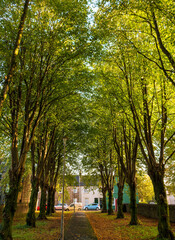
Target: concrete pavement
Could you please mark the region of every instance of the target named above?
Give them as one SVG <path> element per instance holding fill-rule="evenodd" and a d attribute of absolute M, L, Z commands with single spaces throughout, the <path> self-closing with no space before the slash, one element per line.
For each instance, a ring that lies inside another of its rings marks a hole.
<path fill-rule="evenodd" d="M 97 237 L 96 237 L 94 232 L 84 212 L 75 212 L 71 218 L 68 224 L 65 229 L 65 234 L 64 239 L 67 240 L 97 240 Z"/>

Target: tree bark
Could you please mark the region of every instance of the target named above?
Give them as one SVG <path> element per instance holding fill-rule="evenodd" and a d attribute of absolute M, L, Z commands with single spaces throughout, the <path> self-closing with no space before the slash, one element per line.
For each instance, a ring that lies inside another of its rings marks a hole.
<path fill-rule="evenodd" d="M 175 238 L 171 229 L 169 218 L 169 208 L 168 206 L 166 192 L 164 182 L 164 169 L 163 172 L 158 169 L 150 169 L 152 170 L 148 172 L 151 178 L 153 185 L 155 194 L 155 198 L 157 202 L 158 219 L 158 223 L 159 239 L 167 239 L 174 240 Z"/>
<path fill-rule="evenodd" d="M 118 187 L 118 195 L 117 210 L 117 217 L 118 219 L 123 218 L 124 218 L 123 207 L 123 192 L 125 180 L 124 172 L 122 168 L 120 160 L 118 158 L 118 172 L 119 180 L 117 185 Z M 121 146 L 121 153 L 123 153 L 123 149 Z M 123 159 L 123 154 L 122 157 Z"/>
<path fill-rule="evenodd" d="M 35 179 L 33 179 L 32 186 L 32 190 L 30 200 L 29 206 L 29 210 L 26 218 L 26 224 L 29 226 L 36 227 L 36 222 L 35 211 L 37 199 L 39 187 L 38 181 L 35 177 Z"/>
<path fill-rule="evenodd" d="M 13 239 L 12 236 L 12 224 L 15 212 L 16 212 L 17 205 L 17 201 L 20 185 L 21 178 L 21 174 L 14 174 L 14 172 L 12 176 L 12 172 L 10 169 L 9 173 L 10 177 L 10 188 L 8 193 L 6 194 L 5 199 L 5 206 L 3 210 L 3 218 L 1 236 L 3 240 L 9 240 Z"/>
<path fill-rule="evenodd" d="M 54 209 L 55 203 L 55 197 L 56 189 L 53 188 L 51 202 L 51 213 L 54 213 L 55 211 L 55 207 Z"/>
<path fill-rule="evenodd" d="M 102 192 L 103 197 L 102 204 L 102 208 L 101 212 L 103 213 L 107 213 L 107 209 L 106 196 L 107 188 L 105 182 L 104 173 L 103 175 L 104 167 L 102 164 L 99 164 L 101 178 Z M 97 157 L 100 157 L 100 155 L 99 151 L 98 154 L 99 156 Z"/>
<path fill-rule="evenodd" d="M 117 210 L 117 219 L 124 218 L 123 207 L 123 196 L 124 182 L 119 180 L 118 187 L 118 195 Z"/>
<path fill-rule="evenodd" d="M 108 198 L 109 196 L 108 203 L 108 215 L 112 215 L 113 213 L 112 203 L 113 197 L 113 193 L 111 189 L 108 189 Z"/>
<path fill-rule="evenodd" d="M 103 198 L 102 203 L 102 211 L 100 212 L 104 213 L 107 213 L 107 209 L 106 196 L 106 189 L 102 189 Z"/>
<path fill-rule="evenodd" d="M 50 187 L 48 189 L 48 195 L 47 208 L 46 215 L 51 215 L 52 213 L 52 203 L 53 193 L 53 189 L 54 188 Z"/>
<path fill-rule="evenodd" d="M 55 207 L 54 209 L 55 201 L 55 194 L 56 190 L 52 187 L 49 187 L 48 194 L 47 208 L 46 215 L 50 215 L 55 212 Z"/>
<path fill-rule="evenodd" d="M 41 185 L 41 197 L 40 208 L 40 212 L 38 218 L 39 219 L 47 219 L 46 214 L 46 186 L 43 182 Z"/>
<path fill-rule="evenodd" d="M 130 195 L 130 202 L 131 218 L 130 225 L 136 225 L 138 224 L 137 211 L 136 196 L 136 185 L 135 181 L 131 181 L 133 182 L 129 183 Z"/>

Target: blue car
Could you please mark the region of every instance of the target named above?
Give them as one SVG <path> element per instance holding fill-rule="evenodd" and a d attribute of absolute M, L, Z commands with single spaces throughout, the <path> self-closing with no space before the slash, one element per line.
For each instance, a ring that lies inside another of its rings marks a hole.
<path fill-rule="evenodd" d="M 100 208 L 101 207 L 97 204 L 99 203 L 94 203 L 86 205 L 85 205 L 83 209 L 86 210 L 97 210 L 97 212 Z"/>

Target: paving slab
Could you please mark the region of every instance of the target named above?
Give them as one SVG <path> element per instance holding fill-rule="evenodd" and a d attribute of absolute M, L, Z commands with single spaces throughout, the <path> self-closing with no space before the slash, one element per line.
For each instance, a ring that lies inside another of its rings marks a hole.
<path fill-rule="evenodd" d="M 89 222 L 89 221 L 86 216 L 84 212 L 75 212 L 71 218 L 68 224 L 65 229 L 65 234 L 64 239 L 67 240 L 97 240 L 97 237 L 96 237 L 92 227 Z"/>

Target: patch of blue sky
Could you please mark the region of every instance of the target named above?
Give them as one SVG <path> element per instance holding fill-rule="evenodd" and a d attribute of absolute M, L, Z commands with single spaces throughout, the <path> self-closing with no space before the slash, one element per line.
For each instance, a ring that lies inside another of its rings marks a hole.
<path fill-rule="evenodd" d="M 89 20 L 90 25 L 94 25 L 94 16 L 95 14 L 98 10 L 98 5 L 99 1 L 97 0 L 93 0 L 95 1 L 88 1 L 89 11 L 88 22 Z"/>

